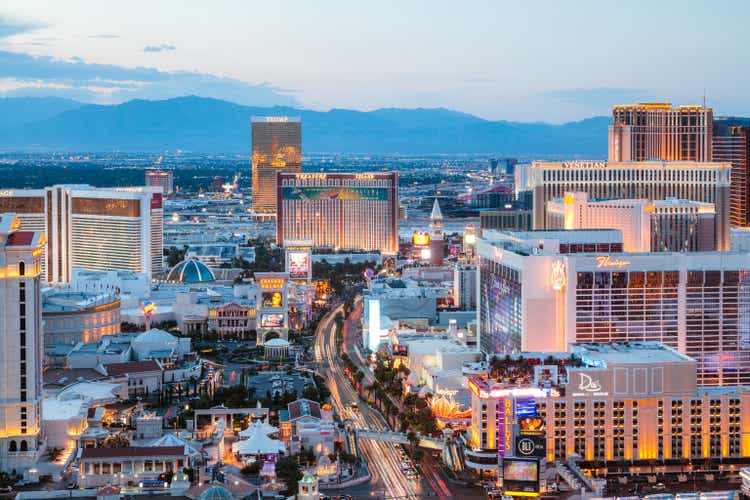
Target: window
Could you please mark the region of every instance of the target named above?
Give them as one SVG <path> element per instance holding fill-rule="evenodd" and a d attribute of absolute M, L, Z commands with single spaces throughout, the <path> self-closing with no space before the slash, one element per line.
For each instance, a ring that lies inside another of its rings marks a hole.
<path fill-rule="evenodd" d="M 24 276 L 25 274 L 25 263 L 21 261 L 18 265 L 19 273 L 20 276 Z"/>
<path fill-rule="evenodd" d="M 9 444 L 9 452 L 17 452 L 17 444 L 15 440 L 11 440 Z"/>

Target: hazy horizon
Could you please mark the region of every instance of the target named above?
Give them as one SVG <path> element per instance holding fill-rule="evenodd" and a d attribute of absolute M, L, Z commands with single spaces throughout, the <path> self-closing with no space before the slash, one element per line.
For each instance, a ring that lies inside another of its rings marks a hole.
<path fill-rule="evenodd" d="M 257 106 L 286 105 L 321 111 L 338 108 L 367 111 L 382 108 L 446 108 L 493 120 L 560 123 L 609 114 L 612 104 L 645 101 L 664 101 L 676 104 L 699 104 L 705 98 L 717 115 L 750 115 L 750 98 L 745 90 L 750 76 L 744 52 L 750 37 L 744 26 L 746 4 L 740 1 L 723 3 L 721 9 L 700 1 L 633 2 L 628 5 L 585 1 L 573 4 L 545 1 L 533 4 L 478 1 L 460 5 L 448 1 L 364 4 L 340 0 L 324 2 L 251 2 L 227 1 L 204 4 L 138 1 L 116 4 L 90 1 L 52 2 L 8 0 L 0 10 L 0 96 L 56 96 L 102 104 L 120 103 L 134 98 L 161 99 L 193 94 Z"/>

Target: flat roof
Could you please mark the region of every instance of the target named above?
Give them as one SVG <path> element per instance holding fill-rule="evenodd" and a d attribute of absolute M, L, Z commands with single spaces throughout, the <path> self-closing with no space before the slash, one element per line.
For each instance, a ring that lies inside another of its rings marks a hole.
<path fill-rule="evenodd" d="M 633 341 L 629 342 L 599 343 L 570 343 L 571 352 L 583 358 L 585 362 L 590 360 L 594 364 L 604 363 L 633 364 L 677 362 L 693 361 L 693 359 L 659 342 L 649 341 Z"/>

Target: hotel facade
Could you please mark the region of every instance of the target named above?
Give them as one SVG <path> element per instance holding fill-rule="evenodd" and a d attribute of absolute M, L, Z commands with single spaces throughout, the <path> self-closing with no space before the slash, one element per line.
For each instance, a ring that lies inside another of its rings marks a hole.
<path fill-rule="evenodd" d="M 295 174 L 278 172 L 277 180 L 277 244 L 281 246 L 290 240 L 306 240 L 315 248 L 327 248 L 337 250 L 372 251 L 391 254 L 398 251 L 398 172 L 360 173 L 305 173 Z"/>
<path fill-rule="evenodd" d="M 642 161 L 654 159 L 672 161 L 686 161 L 707 162 L 712 160 L 713 110 L 702 106 L 680 106 L 674 109 L 670 103 L 640 103 L 642 104 L 619 105 L 613 107 L 612 116 L 612 124 L 609 128 L 608 159 L 615 162 L 630 161 Z"/>
<path fill-rule="evenodd" d="M 568 162 L 533 162 L 530 174 L 530 185 L 533 195 L 534 229 L 544 229 L 548 227 L 547 206 L 551 200 L 564 197 L 566 192 L 586 192 L 591 199 L 644 199 L 652 201 L 676 198 L 714 204 L 715 209 L 717 250 L 728 250 L 730 241 L 729 224 L 731 163 L 708 163 L 684 161 L 677 162 L 657 161 L 627 162 L 573 161 Z"/>
<path fill-rule="evenodd" d="M 610 248 L 616 248 L 620 236 L 610 237 L 619 231 L 533 231 L 525 233 L 487 233 L 478 241 L 479 281 L 478 327 L 481 350 L 487 355 L 525 351 L 564 351 L 571 342 L 659 341 L 696 360 L 698 380 L 701 385 L 722 386 L 750 384 L 750 254 L 737 252 L 653 253 L 623 253 L 607 251 L 606 241 L 610 239 Z"/>
<path fill-rule="evenodd" d="M 713 204 L 671 198 L 654 202 L 643 199 L 589 200 L 587 193 L 566 192 L 564 198 L 551 200 L 547 205 L 547 218 L 549 229 L 577 230 L 582 229 L 619 229 L 623 235 L 623 250 L 627 252 L 698 251 L 713 251 L 717 249 L 715 210 Z"/>
<path fill-rule="evenodd" d="M 41 297 L 42 275 L 41 261 L 45 235 L 40 231 L 21 230 L 19 218 L 13 214 L 0 212 L 0 375 L 2 382 L 0 386 L 0 469 L 7 471 L 14 469 L 21 472 L 35 464 L 44 446 L 42 430 L 42 378 L 43 350 Z"/>
<path fill-rule="evenodd" d="M 277 207 L 276 175 L 278 172 L 293 173 L 301 173 L 301 120 L 297 117 L 253 117 L 251 121 L 252 135 L 252 209 L 255 213 L 264 214 L 273 214 Z"/>
<path fill-rule="evenodd" d="M 0 212 L 15 212 L 23 230 L 44 232 L 46 239 L 43 264 L 44 275 L 48 282 L 64 283 L 70 281 L 73 267 L 94 270 L 127 270 L 150 275 L 162 271 L 163 251 L 163 203 L 161 187 L 107 188 L 102 189 L 86 185 L 56 185 L 45 189 L 33 190 L 0 190 Z"/>
<path fill-rule="evenodd" d="M 472 393 L 472 421 L 467 431 L 466 466 L 478 473 L 494 476 L 499 469 L 498 458 L 528 453 L 548 461 L 566 461 L 569 455 L 578 454 L 577 466 L 586 471 L 603 474 L 626 475 L 642 473 L 680 474 L 689 464 L 697 472 L 703 467 L 714 467 L 706 471 L 739 471 L 740 466 L 750 464 L 750 387 L 702 387 L 697 384 L 695 361 L 657 342 L 630 342 L 610 344 L 585 343 L 571 344 L 570 352 L 550 354 L 524 353 L 525 362 L 532 363 L 528 382 L 521 384 L 503 382 L 503 368 L 492 377 L 470 377 L 467 384 Z M 519 440 L 531 440 L 537 444 L 535 448 L 519 446 Z M 532 418 L 533 426 L 524 425 L 524 418 Z"/>
<path fill-rule="evenodd" d="M 730 213 L 732 226 L 749 227 L 750 225 L 750 120 L 730 119 L 721 119 L 714 122 L 713 135 L 713 161 L 730 162 L 732 166 L 731 176 Z"/>

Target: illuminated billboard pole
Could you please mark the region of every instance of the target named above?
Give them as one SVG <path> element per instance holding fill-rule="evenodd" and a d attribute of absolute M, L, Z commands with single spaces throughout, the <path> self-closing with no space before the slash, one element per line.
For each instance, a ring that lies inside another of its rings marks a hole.
<path fill-rule="evenodd" d="M 374 352 L 378 350 L 380 343 L 381 334 L 380 332 L 381 316 L 380 303 L 379 299 L 373 299 L 371 298 L 366 300 L 367 333 L 366 344 L 369 349 Z"/>

